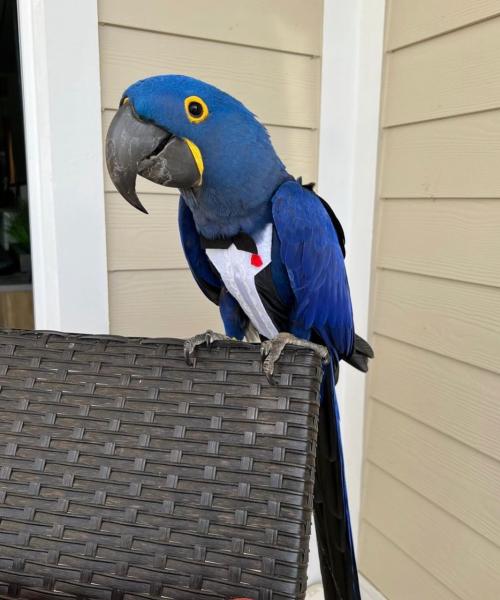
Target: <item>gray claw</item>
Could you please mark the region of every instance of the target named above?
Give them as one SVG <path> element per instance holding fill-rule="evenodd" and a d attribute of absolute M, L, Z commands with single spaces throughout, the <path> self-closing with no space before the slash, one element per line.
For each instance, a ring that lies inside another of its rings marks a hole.
<path fill-rule="evenodd" d="M 260 353 L 263 360 L 265 359 L 265 358 L 269 353 L 271 349 L 271 344 L 269 340 L 262 342 L 260 345 Z"/>
<path fill-rule="evenodd" d="M 209 330 L 205 332 L 194 336 L 185 340 L 184 343 L 184 356 L 186 363 L 190 366 L 192 366 L 194 353 L 197 347 L 205 344 L 210 351 L 214 341 L 231 339 L 226 336 Z"/>
<path fill-rule="evenodd" d="M 193 351 L 192 347 L 191 349 L 185 342 L 184 347 L 184 357 L 185 361 L 188 366 L 192 366 L 193 364 L 192 357 Z"/>
<path fill-rule="evenodd" d="M 229 339 L 228 337 L 222 334 L 215 333 L 215 332 L 211 330 L 207 330 L 205 334 L 205 342 L 207 347 L 209 351 L 212 349 L 213 342 L 218 340 L 222 340 Z"/>
<path fill-rule="evenodd" d="M 266 358 L 263 363 L 263 371 L 269 384 L 272 386 L 278 385 L 277 384 L 273 376 L 274 372 L 274 362 L 270 361 Z"/>
<path fill-rule="evenodd" d="M 321 359 L 324 365 L 328 364 L 329 360 L 329 354 L 327 348 L 318 344 L 313 343 L 307 340 L 298 338 L 289 333 L 283 332 L 278 334 L 275 338 L 266 341 L 261 344 L 261 354 L 263 361 L 263 371 L 270 385 L 277 385 L 273 377 L 275 364 L 279 359 L 286 345 L 291 344 L 310 349 L 314 351 Z"/>
<path fill-rule="evenodd" d="M 212 345 L 212 339 L 210 330 L 207 330 L 205 334 L 205 343 L 208 350 L 211 351 Z"/>

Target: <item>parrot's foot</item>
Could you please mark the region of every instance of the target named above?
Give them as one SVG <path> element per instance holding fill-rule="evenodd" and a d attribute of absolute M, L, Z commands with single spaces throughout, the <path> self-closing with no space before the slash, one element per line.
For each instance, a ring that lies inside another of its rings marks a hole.
<path fill-rule="evenodd" d="M 321 345 L 296 337 L 290 333 L 282 332 L 272 339 L 265 341 L 261 344 L 261 355 L 263 359 L 263 371 L 271 385 L 275 384 L 273 377 L 275 363 L 278 361 L 286 345 L 290 344 L 310 349 L 318 355 L 322 360 L 323 364 L 328 364 L 330 359 L 327 348 Z"/>
<path fill-rule="evenodd" d="M 222 341 L 232 339 L 225 335 L 211 331 L 210 329 L 205 332 L 194 336 L 185 340 L 184 345 L 184 356 L 187 364 L 192 366 L 192 359 L 196 348 L 201 345 L 205 344 L 210 349 L 213 342 L 216 341 Z"/>

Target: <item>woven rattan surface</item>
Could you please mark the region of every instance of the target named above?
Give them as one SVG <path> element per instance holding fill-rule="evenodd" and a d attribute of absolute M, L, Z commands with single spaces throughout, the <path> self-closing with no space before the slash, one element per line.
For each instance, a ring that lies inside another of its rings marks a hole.
<path fill-rule="evenodd" d="M 262 372 L 258 347 L 237 343 L 218 344 L 210 351 L 199 348 L 193 368 L 185 364 L 180 340 L 88 336 L 47 332 L 2 331 L 0 341 L 0 597 L 125 600 L 153 598 L 204 600 L 242 596 L 258 600 L 303 599 L 305 591 L 308 540 L 310 528 L 321 367 L 318 358 L 307 350 L 288 348 L 277 366 L 276 386 L 269 386 Z"/>

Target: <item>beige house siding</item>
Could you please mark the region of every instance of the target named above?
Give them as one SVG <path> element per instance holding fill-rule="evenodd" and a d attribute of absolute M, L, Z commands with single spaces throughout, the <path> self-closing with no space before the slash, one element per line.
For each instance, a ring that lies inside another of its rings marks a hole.
<path fill-rule="evenodd" d="M 291 173 L 307 180 L 316 181 L 320 84 L 320 63 L 322 20 L 322 2 L 318 0 L 305 3 L 301 0 L 225 0 L 180 2 L 176 0 L 99 0 L 100 43 L 103 128 L 105 133 L 124 89 L 137 79 L 161 73 L 181 73 L 204 79 L 235 95 L 250 107 L 268 127 L 275 146 Z M 116 192 L 108 177 L 105 182 L 110 315 L 110 329 L 113 334 L 187 336 L 209 327 L 222 330 L 217 309 L 206 299 L 193 282 L 181 249 L 177 227 L 177 196 L 175 192 L 138 179 L 138 192 L 151 215 L 143 215 L 128 206 Z"/>
<path fill-rule="evenodd" d="M 497 600 L 500 596 L 500 79 L 500 1 L 438 0 L 388 0 L 381 137 L 371 330 L 376 354 L 368 384 L 359 561 L 362 573 L 390 600 Z"/>

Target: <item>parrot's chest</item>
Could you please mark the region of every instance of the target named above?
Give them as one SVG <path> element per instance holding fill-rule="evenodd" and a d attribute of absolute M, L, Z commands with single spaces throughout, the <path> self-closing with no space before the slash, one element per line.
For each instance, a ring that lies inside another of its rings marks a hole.
<path fill-rule="evenodd" d="M 277 335 L 278 330 L 263 301 L 262 290 L 267 288 L 266 283 L 271 277 L 270 271 L 272 251 L 273 233 L 273 224 L 269 223 L 253 237 L 255 247 L 248 249 L 239 248 L 234 242 L 226 248 L 206 248 L 207 256 L 219 274 L 225 286 L 230 293 L 234 297 L 259 333 L 267 338 L 271 338 Z"/>

